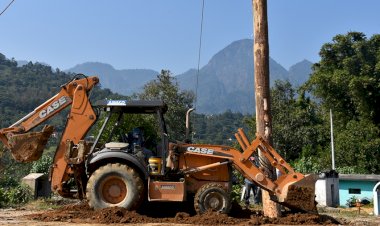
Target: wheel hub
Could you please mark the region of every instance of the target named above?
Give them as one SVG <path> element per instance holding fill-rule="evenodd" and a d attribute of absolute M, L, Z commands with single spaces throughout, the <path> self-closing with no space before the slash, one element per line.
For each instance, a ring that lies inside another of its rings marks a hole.
<path fill-rule="evenodd" d="M 101 187 L 101 193 L 105 202 L 113 204 L 115 204 L 119 203 L 124 200 L 127 194 L 127 188 L 125 183 L 121 178 L 117 177 L 109 177 L 104 180 L 104 181 Z"/>
<path fill-rule="evenodd" d="M 115 185 L 111 185 L 109 189 L 109 192 L 110 196 L 115 197 L 116 197 L 120 196 L 121 192 L 121 190 L 119 186 Z"/>
<path fill-rule="evenodd" d="M 223 207 L 223 197 L 222 197 L 217 193 L 213 192 L 213 193 L 208 194 L 205 200 L 208 207 L 210 209 L 218 211 Z"/>
<path fill-rule="evenodd" d="M 215 198 L 217 197 L 213 197 L 209 200 L 209 204 L 212 209 L 216 209 L 218 207 L 220 202 L 219 199 Z"/>

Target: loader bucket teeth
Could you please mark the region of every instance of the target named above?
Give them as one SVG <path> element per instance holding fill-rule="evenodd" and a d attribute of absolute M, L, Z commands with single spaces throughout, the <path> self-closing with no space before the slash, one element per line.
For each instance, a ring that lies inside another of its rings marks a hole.
<path fill-rule="evenodd" d="M 8 143 L 13 157 L 16 161 L 23 162 L 29 162 L 38 160 L 40 158 L 47 143 L 48 139 L 54 130 L 54 126 L 46 125 L 41 132 L 33 132 L 21 134 L 16 134 L 9 137 Z"/>
<path fill-rule="evenodd" d="M 291 209 L 309 213 L 317 213 L 316 203 L 315 198 L 315 183 L 317 179 L 317 176 L 313 174 L 309 174 L 299 181 L 292 183 L 288 186 L 286 194 L 283 201 L 279 203 Z"/>

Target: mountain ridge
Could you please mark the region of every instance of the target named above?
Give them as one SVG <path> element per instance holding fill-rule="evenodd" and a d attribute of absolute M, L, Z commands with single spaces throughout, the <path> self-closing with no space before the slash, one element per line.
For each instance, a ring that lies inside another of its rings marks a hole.
<path fill-rule="evenodd" d="M 181 74 L 175 75 L 179 85 L 182 90 L 189 90 L 198 94 L 196 106 L 198 112 L 210 114 L 215 113 L 220 113 L 230 110 L 233 112 L 252 113 L 254 109 L 254 76 L 253 53 L 253 41 L 250 39 L 241 39 L 233 42 L 218 52 L 210 59 L 206 65 L 200 68 L 199 75 L 196 69 L 190 69 Z M 129 69 L 117 70 L 112 65 L 98 62 L 86 62 L 64 71 L 79 73 L 90 74 L 94 74 L 99 76 L 103 87 L 108 88 L 115 92 L 125 95 L 130 95 L 137 92 L 140 92 L 146 83 L 156 78 L 159 72 L 148 69 Z M 312 63 L 308 60 L 304 60 L 293 65 L 287 70 L 280 64 L 270 57 L 269 61 L 270 67 L 270 84 L 273 85 L 275 80 L 289 80 L 295 87 L 303 84 L 308 78 L 311 72 Z"/>
<path fill-rule="evenodd" d="M 122 69 L 120 70 L 116 69 L 111 65 L 106 63 L 94 62 L 86 62 L 84 63 L 75 65 L 75 66 L 69 69 L 65 70 L 65 72 L 80 73 L 91 75 L 95 75 L 99 76 L 101 83 L 102 87 L 111 89 L 113 91 L 123 95 L 132 95 L 133 93 L 141 91 L 142 87 L 148 82 L 156 78 L 159 72 L 149 69 Z"/>
<path fill-rule="evenodd" d="M 221 113 L 230 110 L 234 112 L 248 113 L 252 113 L 254 109 L 254 76 L 253 53 L 253 41 L 249 39 L 243 39 L 232 43 L 214 55 L 210 60 L 208 64 L 201 68 L 197 76 L 197 71 L 191 70 L 177 76 L 178 81 L 181 89 L 190 90 L 198 93 L 197 111 L 204 113 Z M 302 82 L 306 81 L 311 71 L 311 62 L 305 60 L 292 66 L 292 74 L 281 65 L 271 58 L 269 59 L 270 69 L 270 84 L 273 85 L 276 80 L 287 80 L 298 85 Z M 198 87 L 196 87 L 196 81 L 198 81 Z M 297 80 L 303 80 L 298 83 Z"/>

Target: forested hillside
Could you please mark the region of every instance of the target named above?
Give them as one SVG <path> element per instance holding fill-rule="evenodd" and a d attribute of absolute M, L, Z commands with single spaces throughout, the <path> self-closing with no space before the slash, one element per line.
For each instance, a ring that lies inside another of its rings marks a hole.
<path fill-rule="evenodd" d="M 193 126 L 192 140 L 196 143 L 203 143 L 225 145 L 232 146 L 236 141 L 234 134 L 237 132 L 238 128 L 243 128 L 248 132 L 250 128 L 246 125 L 246 121 L 252 117 L 241 113 L 234 113 L 230 111 L 225 112 L 220 114 L 204 115 L 206 114 L 193 114 L 192 120 Z"/>
<path fill-rule="evenodd" d="M 49 66 L 37 63 L 33 64 L 31 62 L 20 67 L 17 67 L 17 62 L 14 60 L 10 60 L 0 53 L 0 128 L 9 126 L 33 110 L 38 106 L 59 92 L 61 85 L 69 81 L 75 74 L 65 73 L 58 69 L 54 70 Z M 115 95 L 109 89 L 102 89 L 96 86 L 92 93 L 92 99 L 110 98 Z M 53 118 L 60 128 L 65 121 L 64 115 Z"/>

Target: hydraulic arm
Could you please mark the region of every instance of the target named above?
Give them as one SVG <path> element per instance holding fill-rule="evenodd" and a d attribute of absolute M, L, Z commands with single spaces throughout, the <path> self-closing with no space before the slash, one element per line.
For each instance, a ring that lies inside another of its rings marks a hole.
<path fill-rule="evenodd" d="M 67 161 L 64 160 L 67 141 L 77 144 L 82 140 L 90 128 L 95 122 L 97 117 L 88 98 L 88 92 L 100 81 L 96 76 L 78 79 L 78 77 L 61 86 L 61 90 L 54 96 L 8 128 L 4 128 L 0 130 L 0 139 L 5 146 L 9 149 L 16 160 L 22 162 L 28 162 L 38 160 L 41 156 L 48 139 L 53 132 L 53 127 L 49 125 L 45 125 L 41 132 L 29 132 L 34 128 L 43 123 L 48 119 L 52 117 L 70 105 L 71 107 L 63 133 L 59 144 L 55 153 L 51 174 L 52 190 L 57 192 L 63 196 L 68 196 L 69 191 L 64 191 L 64 185 L 73 173 L 72 168 L 68 166 Z"/>
<path fill-rule="evenodd" d="M 185 174 L 189 174 L 220 166 L 225 164 L 230 163 L 246 178 L 250 180 L 262 188 L 270 192 L 272 200 L 277 202 L 285 206 L 307 212 L 316 212 L 315 193 L 315 187 L 316 175 L 304 175 L 296 172 L 262 137 L 258 136 L 250 143 L 242 129 L 239 129 L 235 136 L 244 152 L 226 146 L 193 144 L 184 146 L 191 146 L 186 148 L 186 155 L 190 155 L 196 158 L 196 156 L 210 156 L 221 160 L 211 164 L 193 168 L 189 168 L 184 171 Z M 260 151 L 270 163 L 274 167 L 279 171 L 279 177 L 275 180 L 269 175 L 265 175 L 264 165 L 256 166 L 255 162 L 251 161 L 250 158 L 256 151 Z"/>

